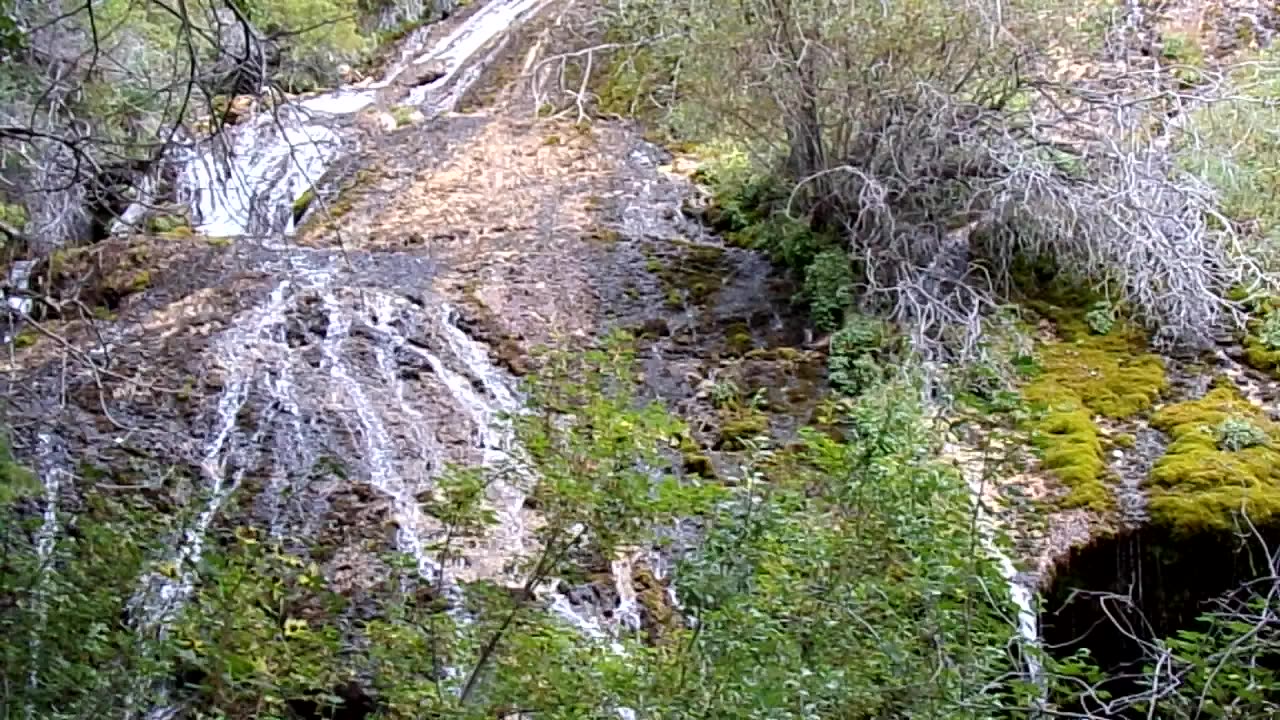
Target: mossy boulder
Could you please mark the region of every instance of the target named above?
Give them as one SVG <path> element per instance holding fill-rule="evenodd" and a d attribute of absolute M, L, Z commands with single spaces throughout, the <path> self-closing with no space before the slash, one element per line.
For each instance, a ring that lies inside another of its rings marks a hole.
<path fill-rule="evenodd" d="M 1244 354 L 1245 362 L 1252 367 L 1274 374 L 1280 373 L 1280 350 L 1271 350 L 1255 336 L 1247 336 L 1244 343 Z"/>
<path fill-rule="evenodd" d="M 648 257 L 646 267 L 657 275 L 666 293 L 668 306 L 673 307 L 706 305 L 722 287 L 726 270 L 724 259 L 724 249 L 717 246 L 695 244 L 687 241 L 672 241 L 680 251 L 679 257 L 661 259 L 654 255 Z"/>
<path fill-rule="evenodd" d="M 151 216 L 147 221 L 147 230 L 152 233 L 163 236 L 178 237 L 191 237 L 194 233 L 190 220 L 184 212 L 173 212 L 169 213 L 158 213 Z"/>
<path fill-rule="evenodd" d="M 711 459 L 705 455 L 694 453 L 685 453 L 683 456 L 683 470 L 690 475 L 696 475 L 706 479 L 715 479 L 717 476 Z"/>
<path fill-rule="evenodd" d="M 743 356 L 753 349 L 754 341 L 749 326 L 744 322 L 733 322 L 726 328 L 725 335 L 726 351 L 733 356 Z"/>
<path fill-rule="evenodd" d="M 72 295 L 85 307 L 91 308 L 96 317 L 105 318 L 121 307 L 125 299 L 151 288 L 162 271 L 184 247 L 182 243 L 158 242 L 154 236 L 135 235 L 127 237 L 115 237 L 92 245 L 61 249 L 51 254 L 46 265 L 40 268 L 37 274 L 47 285 L 43 288 L 52 296 Z"/>
<path fill-rule="evenodd" d="M 1280 428 L 1232 388 L 1214 388 L 1201 399 L 1176 404 L 1162 409 L 1153 416 L 1152 425 L 1170 435 L 1171 442 L 1164 455 L 1155 463 L 1148 481 L 1152 521 L 1178 531 L 1193 532 L 1212 529 L 1230 529 L 1236 525 L 1236 519 L 1242 512 L 1255 522 L 1267 521 L 1280 510 Z M 1229 421 L 1248 422 L 1265 435 L 1267 442 L 1234 450 L 1225 448 L 1218 435 L 1218 428 Z"/>
<path fill-rule="evenodd" d="M 1250 297 L 1243 289 L 1236 289 L 1230 298 L 1241 302 L 1250 313 L 1251 318 L 1246 324 L 1242 342 L 1244 353 L 1244 362 L 1254 368 L 1280 377 L 1280 299 L 1268 296 Z"/>
<path fill-rule="evenodd" d="M 310 187 L 300 195 L 292 204 L 292 216 L 295 224 L 300 221 L 305 213 L 315 199 L 315 192 L 314 187 Z"/>

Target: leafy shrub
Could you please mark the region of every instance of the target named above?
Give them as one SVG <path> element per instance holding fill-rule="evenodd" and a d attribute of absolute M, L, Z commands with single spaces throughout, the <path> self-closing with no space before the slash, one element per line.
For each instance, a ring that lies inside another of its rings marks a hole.
<path fill-rule="evenodd" d="M 827 250 L 818 254 L 806 270 L 801 295 L 808 304 L 813 323 L 820 330 L 826 331 L 838 327 L 853 298 L 852 285 L 853 279 L 847 255 L 841 250 Z"/>
<path fill-rule="evenodd" d="M 1269 350 L 1275 351 L 1280 350 L 1280 312 L 1273 311 L 1268 313 L 1258 330 L 1258 340 Z"/>
<path fill-rule="evenodd" d="M 872 356 L 863 354 L 853 357 L 832 357 L 829 362 L 829 380 L 834 388 L 842 394 L 850 396 L 859 395 L 878 384 L 883 376 L 883 370 Z"/>
<path fill-rule="evenodd" d="M 736 147 L 711 145 L 706 150 L 711 156 L 698 171 L 695 179 L 707 185 L 713 194 L 714 204 L 709 219 L 716 228 L 726 232 L 737 233 L 763 222 L 770 216 L 770 204 L 779 196 L 777 179 L 757 167 L 746 152 Z"/>
<path fill-rule="evenodd" d="M 832 335 L 831 342 L 831 354 L 844 356 L 875 352 L 883 346 L 887 338 L 887 331 L 884 323 L 874 318 L 859 314 L 854 314 L 849 316 L 842 328 Z"/>
<path fill-rule="evenodd" d="M 1251 447 L 1264 446 L 1269 443 L 1269 439 L 1265 431 L 1246 419 L 1238 417 L 1227 417 L 1214 430 L 1217 446 L 1221 450 L 1229 452 L 1237 452 Z"/>
<path fill-rule="evenodd" d="M 724 380 L 713 384 L 710 391 L 710 395 L 712 403 L 715 407 L 724 407 L 735 404 L 740 400 L 741 392 L 737 385 L 730 380 Z"/>
<path fill-rule="evenodd" d="M 1110 333 L 1116 322 L 1116 315 L 1113 307 L 1109 302 L 1100 301 L 1093 304 L 1084 316 L 1084 321 L 1092 332 L 1099 335 L 1106 335 Z"/>
<path fill-rule="evenodd" d="M 883 371 L 874 354 L 883 346 L 887 334 L 882 323 L 866 316 L 854 315 L 849 318 L 843 327 L 831 336 L 828 364 L 829 380 L 838 393 L 850 396 L 857 396 L 879 383 L 883 376 Z"/>

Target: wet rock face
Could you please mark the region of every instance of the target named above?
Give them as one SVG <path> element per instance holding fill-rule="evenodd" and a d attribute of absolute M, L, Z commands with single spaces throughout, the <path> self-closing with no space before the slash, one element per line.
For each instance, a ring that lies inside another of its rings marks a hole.
<path fill-rule="evenodd" d="M 417 87 L 430 84 L 444 77 L 448 72 L 448 66 L 442 61 L 438 59 L 409 65 L 396 79 L 396 83 L 403 87 Z"/>
<path fill-rule="evenodd" d="M 1200 627 L 1198 616 L 1207 612 L 1240 606 L 1248 596 L 1239 592 L 1248 582 L 1271 574 L 1259 538 L 1272 549 L 1280 539 L 1280 523 L 1258 528 L 1258 536 L 1249 538 L 1229 532 L 1181 533 L 1153 525 L 1094 540 L 1088 545 L 1075 548 L 1057 564 L 1045 593 L 1041 621 L 1045 645 L 1053 655 L 1064 659 L 1080 649 L 1087 649 L 1102 670 L 1112 678 L 1104 684 L 1117 698 L 1141 689 L 1133 679 L 1150 660 L 1146 643 Z"/>
<path fill-rule="evenodd" d="M 360 264 L 351 271 L 337 254 L 246 247 L 227 252 L 224 267 L 168 279 L 119 309 L 120 317 L 95 329 L 59 324 L 78 356 L 96 359 L 93 370 L 82 362 L 63 364 L 63 345 L 42 341 L 25 351 L 15 374 L 16 418 L 29 417 L 15 444 L 31 458 L 42 436 L 58 447 L 66 473 L 78 479 L 64 488 L 68 506 L 97 483 L 145 492 L 158 512 L 214 510 L 213 526 L 251 524 L 274 535 L 311 545 L 343 584 L 353 588 L 373 584 L 382 574 L 370 570 L 377 556 L 391 549 L 419 550 L 435 527 L 414 500 L 448 464 L 473 465 L 494 460 L 505 440 L 492 429 L 498 412 L 513 409 L 514 396 L 481 347 L 459 328 L 453 308 L 424 289 L 431 270 L 411 257 L 346 257 Z M 247 264 L 266 270 L 286 265 L 294 271 L 277 275 L 237 270 Z M 184 284 L 204 286 L 185 293 Z"/>

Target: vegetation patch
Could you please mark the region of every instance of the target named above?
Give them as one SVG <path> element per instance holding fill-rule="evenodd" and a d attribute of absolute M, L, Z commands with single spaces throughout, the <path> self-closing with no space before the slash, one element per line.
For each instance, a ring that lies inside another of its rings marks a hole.
<path fill-rule="evenodd" d="M 1150 475 L 1150 507 L 1153 521 L 1186 532 L 1233 528 L 1238 514 L 1245 513 L 1253 522 L 1264 522 L 1280 511 L 1280 451 L 1277 451 L 1280 429 L 1233 388 L 1218 387 L 1200 399 L 1171 405 L 1157 412 L 1152 419 L 1153 426 L 1169 434 L 1172 440 L 1164 456 L 1157 461 Z"/>
<path fill-rule="evenodd" d="M 1030 423 L 1033 443 L 1042 451 L 1044 466 L 1055 474 L 1070 491 L 1063 501 L 1065 507 L 1085 507 L 1102 512 L 1112 507 L 1112 499 L 1105 485 L 1106 467 L 1102 438 L 1094 416 L 1121 419 L 1149 410 L 1167 386 L 1163 360 L 1146 349 L 1140 330 L 1118 319 L 1105 336 L 1094 332 L 1089 321 L 1091 311 L 1049 308 L 1056 320 L 1060 340 L 1046 343 L 1040 348 L 1040 373 L 1023 388 L 1023 396 L 1037 413 Z"/>
<path fill-rule="evenodd" d="M 1245 362 L 1252 367 L 1275 375 L 1280 374 L 1280 313 L 1277 309 L 1275 298 L 1264 298 L 1251 304 L 1253 318 L 1246 324 L 1245 335 L 1243 341 Z"/>
<path fill-rule="evenodd" d="M 297 224 L 315 199 L 315 191 L 314 187 L 310 187 L 300 195 L 292 204 L 292 215 L 294 223 Z"/>
<path fill-rule="evenodd" d="M 857 315 L 848 317 L 841 329 L 832 334 L 829 345 L 828 366 L 828 378 L 836 392 L 849 396 L 855 396 L 880 383 L 884 374 L 877 356 L 887 342 L 889 335 L 887 327 L 882 322 L 866 316 Z"/>
<path fill-rule="evenodd" d="M 646 267 L 657 275 L 663 287 L 667 305 L 673 309 L 688 306 L 703 306 L 722 288 L 725 274 L 724 249 L 718 246 L 697 244 L 685 241 L 676 241 L 682 251 L 679 257 L 666 261 L 652 254 L 647 258 Z"/>
<path fill-rule="evenodd" d="M 768 433 L 769 423 L 767 415 L 757 408 L 734 405 L 722 409 L 719 448 L 727 450 L 740 450 L 747 449 L 752 441 Z"/>

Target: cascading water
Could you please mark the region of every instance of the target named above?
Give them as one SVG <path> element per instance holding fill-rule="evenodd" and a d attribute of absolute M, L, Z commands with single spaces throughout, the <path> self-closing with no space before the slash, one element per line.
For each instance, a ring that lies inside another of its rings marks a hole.
<path fill-rule="evenodd" d="M 358 88 L 348 87 L 277 107 L 196 146 L 181 162 L 179 198 L 191 207 L 197 231 L 212 236 L 269 236 L 293 231 L 295 202 L 316 185 L 340 154 L 356 145 L 356 132 L 348 117 L 374 105 L 396 100 L 396 79 L 415 65 L 435 63 L 444 73 L 432 82 L 405 90 L 399 99 L 422 109 L 429 119 L 452 110 L 478 78 L 485 62 L 475 62 L 476 56 L 518 21 L 541 8 L 549 0 L 491 0 L 447 36 L 411 61 L 394 63 L 383 79 Z"/>
<path fill-rule="evenodd" d="M 972 462 L 960 462 L 960 469 L 968 485 L 974 506 L 975 530 L 984 551 L 995 563 L 1008 588 L 1009 596 L 1017 611 L 1016 626 L 1025 650 L 1023 661 L 1028 678 L 1037 684 L 1042 681 L 1042 664 L 1039 657 L 1041 642 L 1033 588 L 1017 570 L 1009 554 L 1001 548 L 996 539 L 999 532 L 998 523 L 986 507 L 985 492 L 988 482 L 981 469 Z M 964 457 L 966 453 L 954 447 L 944 448 L 944 455 L 954 457 Z"/>

